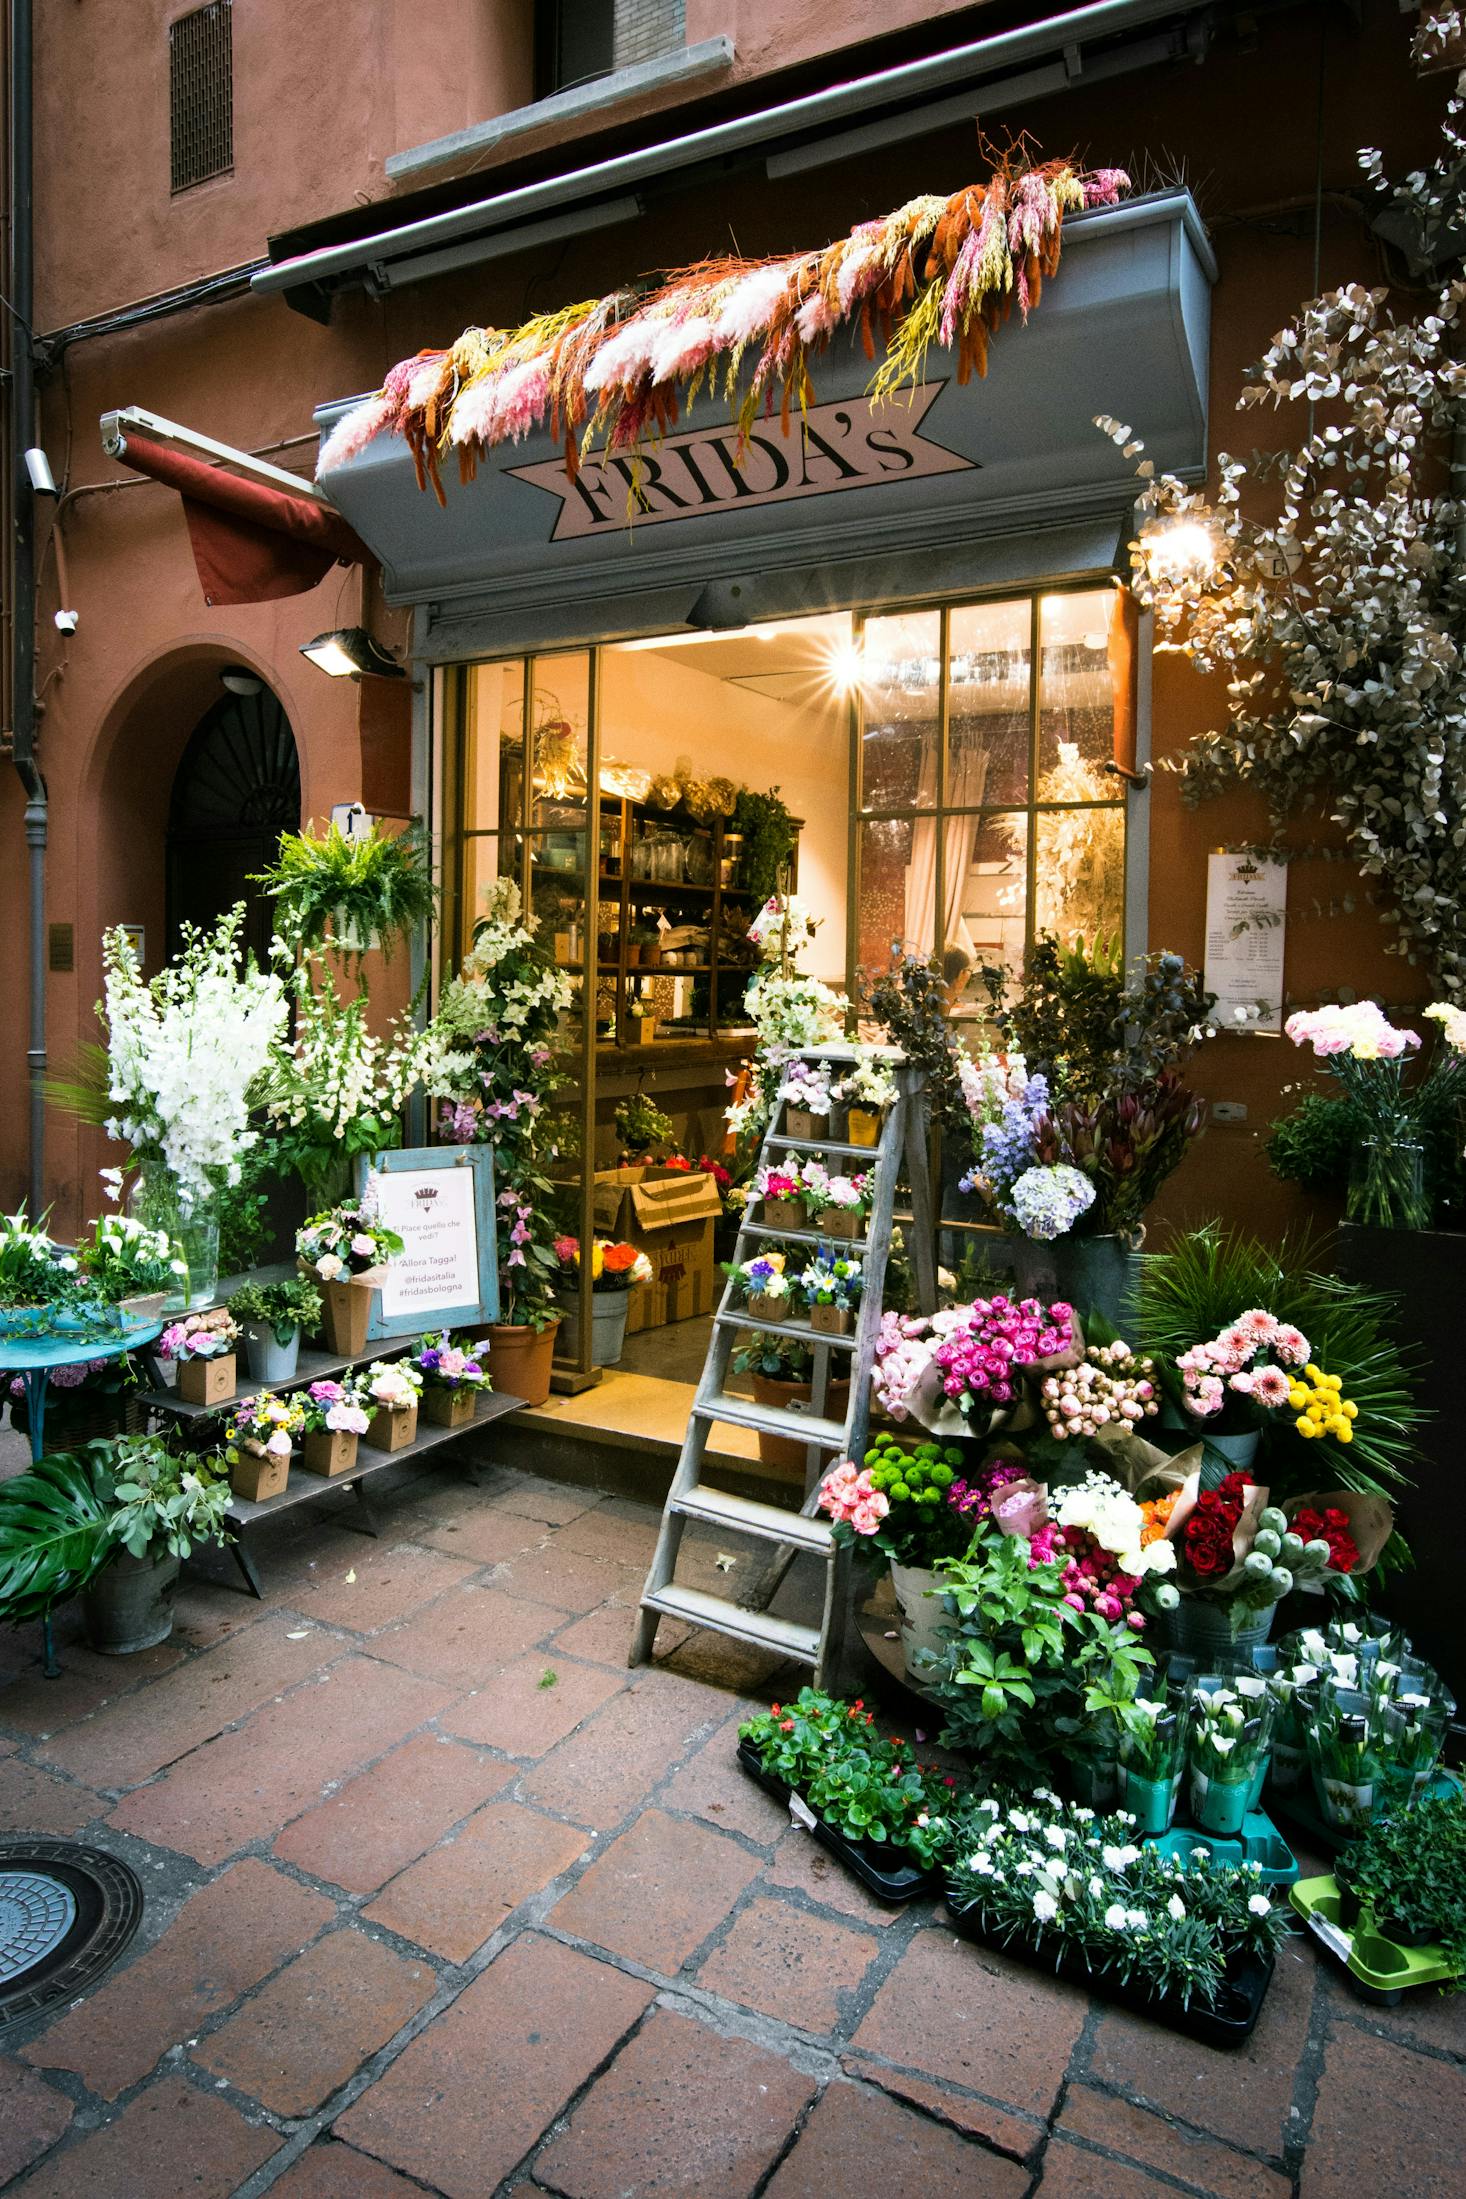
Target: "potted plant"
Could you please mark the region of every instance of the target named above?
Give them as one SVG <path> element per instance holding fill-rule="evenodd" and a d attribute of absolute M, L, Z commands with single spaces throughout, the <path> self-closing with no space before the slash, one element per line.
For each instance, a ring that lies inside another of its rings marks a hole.
<path fill-rule="evenodd" d="M 237 1382 L 236 1349 L 241 1331 L 231 1310 L 223 1306 L 204 1313 L 188 1314 L 166 1327 L 155 1348 L 160 1358 L 177 1363 L 177 1394 L 185 1401 L 201 1408 L 212 1408 L 233 1398 Z"/>
<path fill-rule="evenodd" d="M 296 1235 L 296 1253 L 301 1272 L 321 1287 L 324 1329 L 327 1347 L 344 1359 L 358 1359 L 365 1349 L 373 1292 L 381 1282 L 388 1262 L 402 1250 L 403 1239 L 381 1222 L 371 1181 L 362 1196 L 310 1218 Z"/>
<path fill-rule="evenodd" d="M 1425 1798 L 1374 1823 L 1339 1856 L 1334 1875 L 1369 1919 L 1377 1935 L 1399 1946 L 1439 1945 L 1456 1973 L 1466 1973 L 1466 1796 L 1459 1789 Z"/>
<path fill-rule="evenodd" d="M 348 1471 L 356 1464 L 359 1438 L 368 1431 L 377 1409 L 361 1382 L 323 1379 L 312 1382 L 298 1401 L 301 1414 L 300 1426 L 303 1437 L 300 1462 L 305 1471 L 330 1479 Z"/>
<path fill-rule="evenodd" d="M 1139 1716 L 1120 1736 L 1119 1754 L 1123 1785 L 1121 1800 L 1123 1808 L 1134 1818 L 1137 1831 L 1145 1836 L 1158 1836 L 1168 1831 L 1173 1823 L 1186 1760 L 1185 1731 L 1177 1705 L 1162 1695 L 1158 1700 L 1139 1696 L 1134 1706 Z"/>
<path fill-rule="evenodd" d="M 481 1363 L 471 1339 L 454 1339 L 446 1332 L 424 1333 L 412 1362 L 423 1383 L 421 1409 L 424 1417 L 434 1424 L 458 1428 L 472 1423 L 479 1397 L 492 1388 L 488 1373 Z"/>
<path fill-rule="evenodd" d="M 805 1305 L 810 1326 L 821 1333 L 845 1335 L 850 1332 L 862 1293 L 862 1271 L 859 1259 L 840 1255 L 820 1249 L 794 1279 Z"/>
<path fill-rule="evenodd" d="M 674 1137 L 672 1120 L 643 1092 L 639 1089 L 615 1105 L 613 1124 L 620 1150 L 632 1164 L 646 1162 L 657 1149 L 671 1147 Z"/>
<path fill-rule="evenodd" d="M 632 1044 L 650 1044 L 655 1041 L 658 1021 L 655 1003 L 637 998 L 631 1000 L 626 1007 L 626 1036 Z M 645 954 L 656 950 L 643 950 Z"/>
<path fill-rule="evenodd" d="M 596 1238 L 593 1245 L 592 1276 L 592 1354 L 597 1365 L 616 1365 L 622 1356 L 631 1289 L 651 1283 L 654 1274 L 648 1257 L 631 1243 Z M 562 1314 L 561 1348 L 572 1357 L 579 1349 L 579 1297 L 580 1247 L 577 1239 L 564 1234 L 553 1241 L 560 1274 L 560 1286 L 557 1296 Z"/>
<path fill-rule="evenodd" d="M 786 1066 L 779 1091 L 785 1110 L 784 1126 L 788 1137 L 810 1141 L 832 1135 L 832 1077 L 827 1063 L 796 1058 Z"/>
<path fill-rule="evenodd" d="M 44 1423 L 47 1448 L 70 1452 L 89 1442 L 125 1432 L 141 1433 L 146 1425 L 146 1409 L 136 1394 L 142 1385 L 141 1370 L 130 1353 L 54 1366 L 48 1372 Z M 30 1420 L 25 1378 L 16 1374 L 9 1382 L 11 1424 L 17 1434 L 29 1436 Z"/>
<path fill-rule="evenodd" d="M 0 1338 L 18 1338 L 41 1334 L 57 1326 L 62 1316 L 85 1296 L 77 1258 L 52 1242 L 43 1229 L 29 1223 L 23 1208 L 15 1214 L 0 1217 Z"/>
<path fill-rule="evenodd" d="M 795 1306 L 792 1281 L 786 1273 L 786 1254 L 770 1250 L 742 1263 L 726 1263 L 724 1269 L 736 1298 L 743 1300 L 753 1320 L 765 1323 L 780 1323 L 788 1319 Z"/>
<path fill-rule="evenodd" d="M 253 1502 L 263 1502 L 283 1492 L 287 1485 L 295 1438 L 303 1427 L 303 1408 L 299 1398 L 277 1396 L 263 1389 L 252 1398 L 239 1402 L 224 1431 L 224 1455 L 230 1469 L 230 1485 L 236 1497 Z"/>
<path fill-rule="evenodd" d="M 1187 1755 L 1191 1820 L 1199 1828 L 1224 1838 L 1239 1835 L 1267 1752 L 1266 1722 L 1235 1689 L 1224 1687 L 1209 1693 L 1193 1692 L 1188 1709 Z"/>
<path fill-rule="evenodd" d="M 828 1172 L 817 1160 L 806 1161 L 801 1173 L 805 1206 L 816 1228 L 826 1237 L 852 1243 L 861 1236 L 874 1199 L 875 1170 L 849 1175 Z"/>
<path fill-rule="evenodd" d="M 754 1178 L 749 1195 L 761 1204 L 764 1220 L 769 1226 L 798 1231 L 805 1227 L 806 1211 L 802 1166 L 798 1158 L 791 1155 L 786 1161 L 761 1165 Z"/>
<path fill-rule="evenodd" d="M 383 833 L 374 822 L 364 834 L 347 838 L 333 822 L 322 836 L 309 831 L 282 834 L 276 864 L 253 880 L 274 897 L 276 930 L 293 947 L 316 947 L 329 935 L 338 953 L 359 957 L 379 946 L 385 954 L 431 920 L 436 901 L 428 836 L 415 824 L 399 834 Z"/>
<path fill-rule="evenodd" d="M 424 1379 L 409 1359 L 372 1363 L 360 1379 L 362 1403 L 375 1409 L 364 1436 L 367 1443 L 386 1452 L 400 1452 L 416 1438 L 419 1402 Z"/>
<path fill-rule="evenodd" d="M 242 1335 L 249 1377 L 256 1382 L 275 1384 L 289 1381 L 295 1376 L 302 1330 L 315 1332 L 322 1316 L 321 1294 L 312 1283 L 298 1277 L 273 1282 L 245 1284 L 232 1294 L 226 1307 Z"/>
<path fill-rule="evenodd" d="M 144 1650 L 167 1638 L 173 1626 L 173 1601 L 181 1563 L 197 1545 L 224 1542 L 230 1491 L 227 1481 L 211 1473 L 200 1458 L 175 1456 L 160 1435 L 118 1437 L 113 1445 L 94 1447 L 111 1453 L 102 1462 L 111 1482 L 109 1524 L 113 1552 L 82 1593 L 89 1643 L 102 1654 L 119 1655 Z"/>
<path fill-rule="evenodd" d="M 965 1555 L 973 1540 L 976 1522 L 963 1503 L 968 1487 L 960 1477 L 962 1452 L 930 1442 L 908 1447 L 892 1437 L 882 1437 L 868 1449 L 859 1470 L 851 1459 L 838 1462 L 821 1484 L 817 1505 L 834 1521 L 833 1538 L 866 1562 L 886 1561 L 902 1618 L 901 1635 L 906 1675 L 918 1686 L 925 1686 L 939 1652 L 946 1616 L 935 1566 L 942 1558 Z"/>
<path fill-rule="evenodd" d="M 845 1108 L 845 1138 L 850 1144 L 873 1148 L 878 1142 L 885 1115 L 896 1099 L 896 1085 L 894 1073 L 888 1062 L 872 1048 L 858 1048 L 856 1061 L 833 1085 L 833 1100 Z"/>
<path fill-rule="evenodd" d="M 742 1336 L 730 1362 L 734 1372 L 750 1374 L 755 1401 L 797 1413 L 813 1406 L 813 1348 L 800 1337 L 767 1332 Z M 766 1464 L 802 1474 L 805 1462 L 805 1447 L 794 1438 L 759 1429 L 757 1439 L 760 1459 Z M 849 1408 L 850 1380 L 832 1376 L 827 1380 L 823 1417 L 842 1423 Z"/>
<path fill-rule="evenodd" d="M 188 1304 L 189 1263 L 166 1230 L 154 1230 L 132 1216 L 118 1213 L 101 1216 L 92 1224 L 90 1238 L 81 1245 L 78 1255 L 83 1276 L 101 1301 L 140 1319 L 150 1319 L 171 1303 L 180 1308 Z"/>

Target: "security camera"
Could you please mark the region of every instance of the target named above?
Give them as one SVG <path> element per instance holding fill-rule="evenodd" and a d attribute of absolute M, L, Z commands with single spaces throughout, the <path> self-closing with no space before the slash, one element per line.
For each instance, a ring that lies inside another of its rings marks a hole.
<path fill-rule="evenodd" d="M 63 634 L 69 635 L 75 633 L 79 624 L 79 614 L 76 610 L 63 608 L 56 611 L 54 617 L 56 627 Z"/>
<path fill-rule="evenodd" d="M 55 497 L 58 493 L 48 460 L 44 450 L 38 447 L 31 447 L 24 452 L 24 460 L 33 494 Z"/>

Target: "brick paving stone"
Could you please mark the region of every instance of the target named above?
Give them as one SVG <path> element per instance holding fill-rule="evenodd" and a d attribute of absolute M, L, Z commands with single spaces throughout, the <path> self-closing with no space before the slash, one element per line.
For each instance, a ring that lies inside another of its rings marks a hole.
<path fill-rule="evenodd" d="M 550 1634 L 562 1616 L 560 1610 L 501 1593 L 497 1588 L 468 1587 L 462 1587 L 398 1626 L 388 1628 L 363 1645 L 375 1657 L 461 1690 L 484 1683 L 488 1676 Z"/>
<path fill-rule="evenodd" d="M 595 1492 L 544 1480 L 534 1476 L 510 1471 L 504 1482 L 495 1486 L 490 1493 L 489 1502 L 494 1506 L 551 1525 L 564 1525 L 596 1507 L 601 1500 Z"/>
<path fill-rule="evenodd" d="M 453 1839 L 438 1845 L 389 1884 L 364 1913 L 367 1918 L 450 1960 L 461 1963 L 486 1941 L 512 1911 L 565 1870 L 586 1850 L 588 1834 L 513 1802 L 499 1802 L 480 1810 Z"/>
<path fill-rule="evenodd" d="M 544 1548 L 534 1548 L 500 1568 L 493 1579 L 496 1589 L 571 1613 L 584 1613 L 616 1597 L 626 1600 L 639 1596 L 645 1577 L 645 1567 L 614 1563 L 581 1552 L 564 1550 L 558 1538 Z"/>
<path fill-rule="evenodd" d="M 63 1838 L 73 1835 L 107 1809 L 107 1804 L 88 1788 L 78 1785 L 12 1757 L 0 1761 L 0 1823 L 7 1836 L 23 1832 Z"/>
<path fill-rule="evenodd" d="M 866 2091 L 850 2083 L 834 2082 L 825 2090 L 792 2150 L 768 2186 L 769 2199 L 830 2199 L 830 2195 L 878 2188 L 882 2199 L 1018 2199 L 1028 2186 L 1028 2172 L 1014 2162 L 998 2158 L 970 2140 L 905 2107 L 883 2093 Z"/>
<path fill-rule="evenodd" d="M 1331 1980 L 1336 2001 L 1345 2004 L 1352 2019 L 1374 2032 L 1466 2059 L 1466 1991 L 1444 1995 L 1428 1990 L 1407 1991 L 1395 2008 L 1365 2008 L 1338 1979 Z"/>
<path fill-rule="evenodd" d="M 792 1889 L 864 1923 L 882 1927 L 894 1925 L 905 1912 L 877 1901 L 847 1869 L 802 1828 L 791 1827 L 779 1842 L 763 1875 L 764 1885 Z"/>
<path fill-rule="evenodd" d="M 0 2187 L 32 2165 L 65 2134 L 74 2113 L 72 2102 L 49 2085 L 34 2071 L 9 2058 L 0 2058 Z"/>
<path fill-rule="evenodd" d="M 565 2129 L 534 2162 L 534 2180 L 568 2199 L 648 2199 L 696 2194 L 698 2199 L 746 2199 L 769 2169 L 815 2090 L 815 2082 L 772 2053 L 739 2038 L 719 2036 L 686 2016 L 658 2009 L 578 2105 Z"/>
<path fill-rule="evenodd" d="M 226 2008 L 312 1938 L 334 1915 L 333 1903 L 257 1860 L 246 1858 L 187 1899 L 158 1941 L 22 2049 L 28 2060 L 42 2067 L 72 2069 L 100 2097 L 111 2100 L 149 2072 L 168 2048 L 186 2040 L 203 2019 Z"/>
<path fill-rule="evenodd" d="M 38 1650 L 0 1688 L 0 1724 L 29 1737 L 54 1735 L 180 1663 L 189 1644 L 179 1637 L 121 1659 L 96 1654 L 80 1643 L 57 1645 L 62 1674 L 58 1680 L 45 1680 Z"/>
<path fill-rule="evenodd" d="M 470 1559 L 479 1567 L 504 1563 L 541 1544 L 551 1531 L 544 1523 L 482 1503 L 469 1510 L 435 1516 L 418 1531 L 418 1539 L 428 1546 L 458 1558 Z"/>
<path fill-rule="evenodd" d="M 744 1910 L 697 1970 L 698 1983 L 716 1994 L 813 2032 L 824 2033 L 847 2029 L 851 2001 L 881 1945 L 874 1936 L 810 1914 L 784 1901 L 758 1898 Z"/>
<path fill-rule="evenodd" d="M 1460 2069 L 1338 2022 L 1330 2034 L 1299 2186 L 1300 2199 L 1356 2199 L 1362 2189 L 1394 2199 L 1436 2199 L 1461 2187 L 1463 2144 L 1466 2139 L 1466 2087 Z"/>
<path fill-rule="evenodd" d="M 631 1565 L 646 1573 L 660 1529 L 660 1514 L 651 1507 L 640 1507 L 632 1514 L 613 1512 L 604 1503 L 558 1530 L 553 1546 L 557 1552 L 579 1551 L 607 1562 Z"/>
<path fill-rule="evenodd" d="M 110 2121 L 48 2160 L 16 2189 L 16 2199 L 131 2199 L 225 2199 L 280 2147 L 279 2132 L 266 2126 L 253 2124 L 219 2096 L 196 2088 L 180 2077 L 169 2077 L 146 2089 Z"/>
<path fill-rule="evenodd" d="M 1308 2035 L 1318 1961 L 1305 1941 L 1285 1943 L 1256 2029 L 1247 2044 L 1226 2056 L 1229 2081 L 1219 2084 L 1216 2050 L 1121 2010 L 1108 2009 L 1101 2015 L 1092 2046 L 1088 2074 L 1117 2092 L 1160 2109 L 1234 2145 L 1270 2158 L 1282 2154 L 1299 2061 Z"/>
<path fill-rule="evenodd" d="M 521 1758 L 540 1758 L 627 1684 L 625 1676 L 574 1662 L 543 1649 L 504 1666 L 442 1715 L 442 1725 L 457 1736 Z M 547 1673 L 554 1675 L 553 1685 L 544 1685 Z"/>
<path fill-rule="evenodd" d="M 311 1619 L 365 1633 L 400 1620 L 424 1604 L 432 1602 L 479 1569 L 469 1557 L 451 1557 L 441 1551 L 414 1546 L 411 1542 L 370 1550 L 368 1555 L 355 1555 L 350 1564 L 335 1563 L 319 1570 L 312 1586 L 297 1597 L 297 1608 Z"/>
<path fill-rule="evenodd" d="M 1048 2115 L 1082 2027 L 1087 2004 L 1085 1995 L 1055 1980 L 1022 1970 L 953 1937 L 949 1929 L 920 1930 L 880 1990 L 854 2038 L 855 2047 L 1043 2116 Z"/>
<path fill-rule="evenodd" d="M 797 1674 L 781 1654 L 759 1649 L 710 1631 L 696 1630 L 679 1642 L 668 1642 L 659 1628 L 656 1649 L 656 1668 L 711 1686 L 758 1698 L 758 1709 L 766 1709 L 770 1700 L 780 1698 L 786 1682 L 796 1688 L 808 1674 Z M 708 1592 L 726 1597 L 730 1591 L 726 1581 L 712 1585 Z"/>
<path fill-rule="evenodd" d="M 843 2055 L 842 2067 L 848 2075 L 879 2087 L 896 2098 L 929 2111 L 969 2135 L 981 2137 L 991 2145 L 1023 2161 L 1032 2154 L 1047 2128 L 1042 2121 L 1022 2117 L 980 2098 L 932 2084 L 903 2070 L 890 2070 L 864 2056 Z"/>
<path fill-rule="evenodd" d="M 44 1746 L 45 1760 L 82 1775 L 98 1787 L 117 1789 L 135 1785 L 207 1742 L 222 1729 L 342 1655 L 344 1646 L 332 1636 L 312 1626 L 299 1641 L 288 1638 L 300 1626 L 282 1617 L 271 1617 L 168 1673 L 148 1687 L 117 1702 Z"/>
<path fill-rule="evenodd" d="M 298 2117 L 321 2105 L 434 1994 L 438 1977 L 429 1963 L 405 1958 L 353 1926 L 332 1932 L 290 1964 L 194 2050 L 194 2060 L 281 2116 Z"/>
<path fill-rule="evenodd" d="M 218 1863 L 249 1842 L 272 1835 L 319 1798 L 325 1785 L 346 1775 L 436 1714 L 446 1703 L 442 1689 L 369 1658 L 352 1655 L 319 1681 L 255 1712 L 239 1729 L 211 1741 L 148 1787 L 131 1794 L 112 1814 L 113 1826 L 188 1854 L 205 1863 Z"/>
<path fill-rule="evenodd" d="M 548 2126 L 639 2018 L 651 1999 L 651 1988 L 603 1963 L 531 1933 L 508 1946 L 402 2053 L 335 2125 L 338 2137 L 412 2174 L 452 2199 L 483 2199 L 525 2156 Z"/>
<path fill-rule="evenodd" d="M 274 1843 L 275 1854 L 316 1876 L 356 1894 L 372 1893 L 505 1786 L 513 1770 L 433 1735 L 407 1741 L 290 1824 Z"/>
<path fill-rule="evenodd" d="M 1079 2145 L 1055 2138 L 1045 2153 L 1035 2199 L 1160 2199 L 1177 2188 L 1138 2167 L 1111 2161 Z"/>
<path fill-rule="evenodd" d="M 329 2139 L 316 2141 L 270 2188 L 272 2199 L 421 2199 L 422 2185 L 401 2178 L 395 2171 L 344 2144 Z"/>
<path fill-rule="evenodd" d="M 1291 2180 L 1244 2154 L 1199 2135 L 1130 2102 L 1078 2085 L 1070 2087 L 1057 2128 L 1059 2134 L 1088 2140 L 1143 2165 L 1205 2190 L 1216 2199 L 1290 2199 Z"/>
<path fill-rule="evenodd" d="M 736 1831 L 766 1847 L 773 1847 L 789 1828 L 788 1812 L 742 1770 L 736 1759 L 737 1715 L 716 1732 L 675 1776 L 659 1797 L 663 1808 L 701 1817 L 723 1829 Z"/>
<path fill-rule="evenodd" d="M 633 1600 L 626 1603 L 608 1605 L 562 1627 L 554 1638 L 552 1648 L 585 1660 L 602 1663 L 621 1671 L 626 1669 L 633 1634 L 639 1613 Z M 659 1653 L 687 1638 L 688 1629 L 668 1619 L 662 1619 L 658 1632 L 657 1646 Z"/>
<path fill-rule="evenodd" d="M 597 1859 L 550 1913 L 552 1925 L 668 1975 L 674 1974 L 723 1919 L 759 1869 L 759 1862 L 731 1839 L 649 1808 Z"/>
<path fill-rule="evenodd" d="M 726 1699 L 692 1683 L 658 1672 L 635 1673 L 630 1685 L 523 1777 L 521 1789 L 526 1799 L 601 1831 L 620 1824 L 687 1752 L 704 1728 L 726 1716 Z"/>

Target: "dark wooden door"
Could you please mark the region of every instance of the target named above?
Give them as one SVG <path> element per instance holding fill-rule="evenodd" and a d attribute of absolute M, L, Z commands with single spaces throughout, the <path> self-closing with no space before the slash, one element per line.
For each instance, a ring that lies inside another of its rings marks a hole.
<path fill-rule="evenodd" d="M 238 901 L 246 905 L 243 944 L 263 962 L 272 934 L 272 900 L 250 881 L 275 860 L 280 833 L 299 829 L 301 798 L 298 752 L 289 723 L 277 699 L 267 689 L 255 696 L 227 695 L 206 714 L 190 739 L 174 780 L 167 846 L 167 926 L 169 955 L 177 951 L 184 922 L 207 930 Z"/>

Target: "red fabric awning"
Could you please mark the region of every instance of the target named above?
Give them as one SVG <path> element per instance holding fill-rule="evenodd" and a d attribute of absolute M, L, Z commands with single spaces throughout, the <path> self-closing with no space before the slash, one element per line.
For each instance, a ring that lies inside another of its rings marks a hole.
<path fill-rule="evenodd" d="M 156 443 L 129 434 L 122 462 L 179 492 L 206 604 L 231 605 L 269 601 L 305 592 L 317 585 L 335 563 L 369 563 L 372 553 L 345 520 L 305 499 L 250 481 Z"/>

